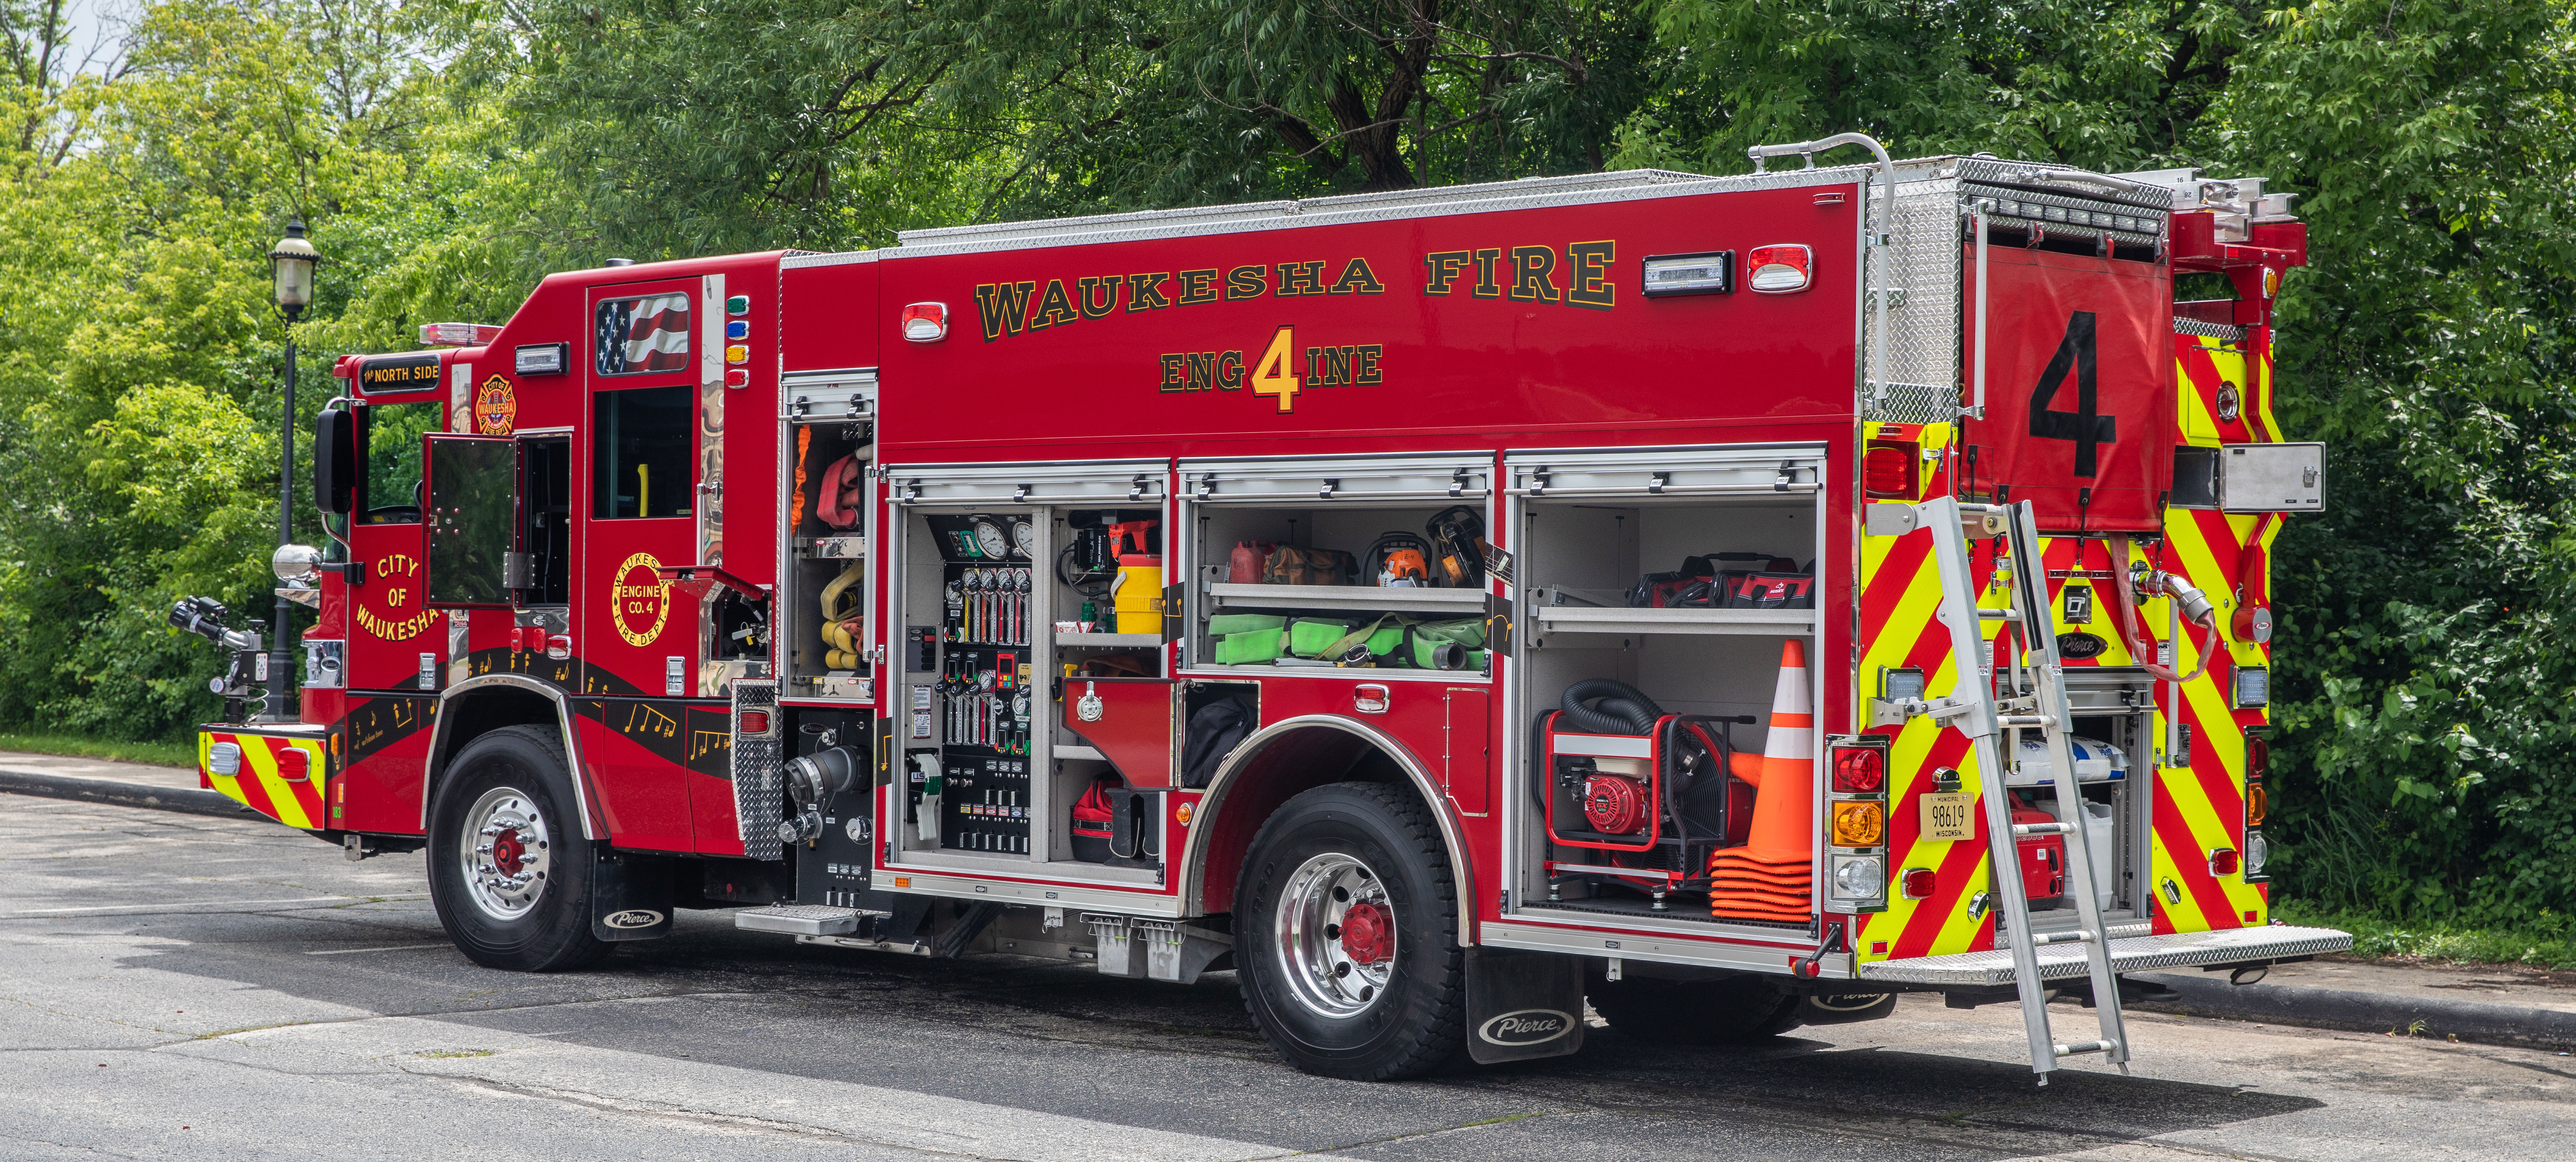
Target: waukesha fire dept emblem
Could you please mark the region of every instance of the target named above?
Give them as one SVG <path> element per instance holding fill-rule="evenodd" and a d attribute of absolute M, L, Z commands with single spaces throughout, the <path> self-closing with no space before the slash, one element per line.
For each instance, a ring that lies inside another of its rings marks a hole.
<path fill-rule="evenodd" d="M 514 431 L 517 405 L 510 381 L 496 374 L 484 382 L 474 394 L 472 412 L 479 434 L 489 436 L 508 436 Z"/>
<path fill-rule="evenodd" d="M 647 646 L 659 637 L 666 623 L 669 610 L 668 585 L 658 578 L 659 561 L 652 554 L 639 552 L 628 557 L 620 564 L 612 578 L 612 601 L 615 623 L 621 637 L 632 646 Z"/>

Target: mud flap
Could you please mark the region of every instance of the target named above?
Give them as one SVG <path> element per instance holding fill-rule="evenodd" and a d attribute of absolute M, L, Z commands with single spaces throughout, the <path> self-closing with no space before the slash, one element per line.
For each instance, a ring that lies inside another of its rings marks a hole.
<path fill-rule="evenodd" d="M 1574 956 L 1487 947 L 1471 947 L 1466 950 L 1468 1045 L 1472 1061 L 1483 1064 L 1567 1055 L 1579 1050 L 1583 1041 L 1585 1001 L 1582 959 Z"/>
<path fill-rule="evenodd" d="M 594 857 L 591 920 L 594 938 L 604 941 L 631 941 L 657 938 L 667 935 L 671 926 L 675 899 L 674 860 L 605 850 L 603 845 Z"/>

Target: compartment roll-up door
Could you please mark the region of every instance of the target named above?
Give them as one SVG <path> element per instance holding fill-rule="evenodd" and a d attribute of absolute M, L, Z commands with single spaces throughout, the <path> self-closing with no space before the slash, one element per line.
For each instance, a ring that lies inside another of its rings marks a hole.
<path fill-rule="evenodd" d="M 1043 462 L 969 465 L 953 464 L 889 465 L 885 470 L 895 504 L 983 506 L 1021 504 L 1046 505 L 1161 506 L 1166 492 L 1168 462 L 1161 460 L 1121 460 L 1074 463 Z"/>
<path fill-rule="evenodd" d="M 860 419 L 874 417 L 878 376 L 875 368 L 845 368 L 787 373 L 780 378 L 779 405 L 782 417 L 791 421 Z"/>
<path fill-rule="evenodd" d="M 1505 458 L 1509 495 L 1529 497 L 1625 497 L 1743 495 L 1813 493 L 1821 487 L 1825 448 L 1820 443 L 1602 450 L 1538 450 L 1510 452 Z"/>
<path fill-rule="evenodd" d="M 1468 451 L 1448 454 L 1339 457 L 1327 460 L 1310 457 L 1249 458 L 1181 462 L 1182 493 L 1189 500 L 1209 503 L 1362 500 L 1406 500 L 1427 502 L 1485 499 L 1491 492 L 1492 456 L 1490 452 Z"/>

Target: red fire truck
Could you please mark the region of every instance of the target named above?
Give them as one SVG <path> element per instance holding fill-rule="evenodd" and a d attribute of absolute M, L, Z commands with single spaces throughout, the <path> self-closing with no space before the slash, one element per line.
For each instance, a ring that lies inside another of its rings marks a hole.
<path fill-rule="evenodd" d="M 740 928 L 822 945 L 933 957 L 1006 952 L 1171 982 L 1232 969 L 1265 1036 L 1297 1067 L 1356 1079 L 1575 1051 L 1591 1011 L 1638 1035 L 1718 1041 L 1887 1015 L 1901 991 L 2021 1005 L 2040 1080 L 2068 1053 L 2129 1054 L 2118 1014 L 2140 968 L 2258 968 L 2347 946 L 2343 934 L 2268 923 L 2264 874 L 2270 545 L 2284 514 L 2321 507 L 2321 448 L 2282 440 L 2271 414 L 2271 298 L 2305 248 L 2286 196 L 2187 170 L 2114 175 L 1979 156 L 1894 161 L 1864 136 L 1759 148 L 1750 176 L 1640 172 L 910 232 L 891 249 L 611 264 L 548 277 L 506 325 L 424 327 L 424 351 L 343 357 L 312 461 L 332 544 L 279 551 L 283 591 L 317 609 L 296 708 L 262 706 L 248 672 L 258 644 L 201 601 L 172 617 L 238 649 L 227 712 L 200 740 L 204 782 L 357 857 L 425 847 L 436 911 L 464 954 L 496 968 L 565 970 L 669 930 L 675 909 L 729 909 Z M 2090 999 L 2100 1032 L 2053 1034 L 2047 997 Z M 1815 155 L 1850 145 L 1870 160 L 1819 168 Z"/>

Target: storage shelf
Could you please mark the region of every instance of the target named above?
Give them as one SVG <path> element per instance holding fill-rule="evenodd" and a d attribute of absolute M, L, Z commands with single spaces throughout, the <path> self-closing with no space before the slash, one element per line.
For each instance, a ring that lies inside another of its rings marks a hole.
<path fill-rule="evenodd" d="M 1207 588 L 1216 605 L 1237 608 L 1290 608 L 1355 609 L 1377 611 L 1437 611 L 1474 612 L 1483 610 L 1486 594 L 1482 589 L 1442 589 L 1364 586 L 1278 585 L 1214 583 Z"/>
<path fill-rule="evenodd" d="M 1136 634 L 1059 632 L 1054 635 L 1054 641 L 1057 646 L 1115 648 L 1160 647 L 1165 639 L 1159 634 Z"/>
<path fill-rule="evenodd" d="M 1782 636 L 1812 632 L 1817 622 L 1817 611 L 1810 609 L 1667 609 L 1543 607 L 1532 612 L 1535 630 L 1542 635 L 1550 633 L 1743 635 Z"/>
<path fill-rule="evenodd" d="M 1054 743 L 1051 749 L 1052 756 L 1057 759 L 1074 759 L 1106 762 L 1105 755 L 1095 748 L 1087 745 L 1066 743 Z"/>

